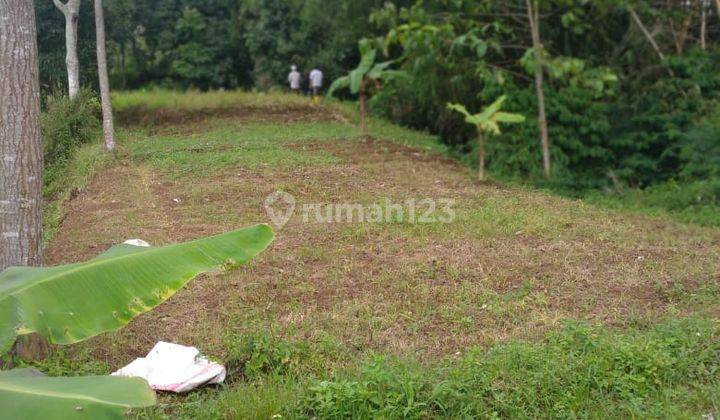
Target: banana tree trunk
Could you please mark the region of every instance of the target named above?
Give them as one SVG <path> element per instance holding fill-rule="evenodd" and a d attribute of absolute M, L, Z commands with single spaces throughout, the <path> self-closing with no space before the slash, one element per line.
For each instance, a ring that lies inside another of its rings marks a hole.
<path fill-rule="evenodd" d="M 94 0 L 96 32 L 96 43 L 97 59 L 103 121 L 104 144 L 107 151 L 112 151 L 115 147 L 115 142 L 113 121 L 108 74 L 107 69 L 107 61 L 105 41 L 104 17 L 102 0 Z"/>
<path fill-rule="evenodd" d="M 363 136 L 367 136 L 367 124 L 366 120 L 367 114 L 366 82 L 363 79 L 360 89 L 359 93 L 360 109 L 360 129 Z"/>
<path fill-rule="evenodd" d="M 65 18 L 66 61 L 68 80 L 68 90 L 70 98 L 74 98 L 77 94 L 80 88 L 79 77 L 79 62 L 77 50 L 79 9 L 80 7 L 80 0 L 69 0 L 64 4 L 59 0 L 53 0 L 54 4 L 63 14 Z"/>
<path fill-rule="evenodd" d="M 478 177 L 479 181 L 485 181 L 485 137 L 482 131 L 478 127 L 478 152 L 479 166 Z"/>

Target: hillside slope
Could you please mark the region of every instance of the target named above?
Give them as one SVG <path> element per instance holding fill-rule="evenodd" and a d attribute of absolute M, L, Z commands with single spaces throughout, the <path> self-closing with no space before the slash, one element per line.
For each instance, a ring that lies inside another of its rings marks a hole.
<path fill-rule="evenodd" d="M 140 238 L 157 245 L 218 233 L 269 219 L 264 206 L 267 197 L 280 189 L 296 199 L 294 216 L 277 233 L 276 243 L 250 266 L 228 273 L 201 277 L 151 313 L 140 316 L 125 329 L 72 348 L 69 358 L 86 362 L 99 360 L 112 370 L 147 352 L 158 339 L 192 345 L 238 369 L 229 381 L 236 387 L 254 386 L 260 417 L 282 407 L 298 393 L 298 385 L 253 383 L 246 361 L 263 348 L 283 360 L 283 343 L 305 346 L 307 356 L 288 368 L 303 381 L 351 368 L 371 354 L 395 355 L 428 366 L 476 347 L 482 349 L 517 340 L 540 342 L 571 320 L 602 326 L 603 331 L 642 331 L 664 320 L 689 317 L 716 321 L 720 312 L 720 230 L 680 224 L 660 218 L 610 211 L 538 192 L 475 181 L 473 172 L 440 154 L 432 138 L 374 121 L 369 139 L 362 138 L 352 123 L 353 115 L 338 106 L 312 107 L 302 98 L 279 96 L 179 97 L 144 106 L 142 96 L 119 98 L 120 114 L 143 124 L 128 125 L 120 135 L 120 154 L 64 205 L 65 216 L 48 248 L 48 264 L 87 259 L 128 238 Z M 304 204 L 359 204 L 371 209 L 373 204 L 398 203 L 407 211 L 412 199 L 420 211 L 443 199 L 453 200 L 454 222 L 411 223 L 394 215 L 381 222 L 318 222 L 313 211 L 302 217 Z M 711 389 L 680 404 L 692 413 L 705 408 L 718 392 L 716 375 L 711 377 Z M 215 407 L 241 417 L 244 413 L 222 405 Z M 435 410 L 422 415 L 441 415 Z"/>

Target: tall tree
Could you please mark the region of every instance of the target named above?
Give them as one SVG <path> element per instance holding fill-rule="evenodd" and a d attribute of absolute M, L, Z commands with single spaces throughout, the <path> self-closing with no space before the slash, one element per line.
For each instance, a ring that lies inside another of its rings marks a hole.
<path fill-rule="evenodd" d="M 42 261 L 42 168 L 43 164 L 40 125 L 40 96 L 35 18 L 32 0 L 0 0 L 0 84 L 0 151 L 2 170 L 0 174 L 0 271 L 9 266 L 26 265 L 40 265 Z"/>
<path fill-rule="evenodd" d="M 35 16 L 32 0 L 0 0 L 0 89 L 0 151 L 2 170 L 0 174 L 0 271 L 10 266 L 35 266 L 42 264 L 42 168 L 43 164 L 40 128 L 40 95 Z M 47 343 L 37 335 L 30 335 L 17 342 L 12 352 L 26 360 L 43 358 L 47 353 Z M 0 361 L 0 369 L 7 363 Z"/>
<path fill-rule="evenodd" d="M 707 16 L 708 0 L 700 0 L 701 15 L 700 24 L 700 42 L 702 50 L 706 50 L 707 46 L 706 38 L 707 28 Z"/>
<path fill-rule="evenodd" d="M 539 26 L 540 22 L 539 13 L 539 6 L 537 0 L 526 0 L 527 14 L 531 32 L 533 51 L 535 59 L 535 86 L 538 105 L 538 123 L 541 139 L 543 163 L 544 172 L 547 179 L 551 177 L 551 164 L 546 113 L 545 106 L 545 100 L 543 86 L 543 67 L 542 63 L 543 57 L 543 47 L 540 36 L 540 31 Z"/>
<path fill-rule="evenodd" d="M 66 4 L 58 0 L 53 0 L 54 4 L 63 14 L 65 18 L 66 63 L 68 79 L 68 88 L 70 98 L 74 98 L 77 94 L 80 88 L 79 77 L 79 62 L 77 49 L 78 39 L 78 25 L 80 4 L 80 0 L 67 0 Z"/>
<path fill-rule="evenodd" d="M 114 129 L 107 66 L 104 17 L 102 0 L 94 0 L 96 34 L 96 41 L 97 57 L 99 81 L 103 119 L 103 130 L 105 147 L 107 151 L 112 151 L 115 147 Z"/>

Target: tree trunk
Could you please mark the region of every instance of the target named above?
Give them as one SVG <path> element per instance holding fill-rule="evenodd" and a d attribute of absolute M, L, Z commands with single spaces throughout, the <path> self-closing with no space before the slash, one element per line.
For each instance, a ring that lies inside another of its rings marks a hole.
<path fill-rule="evenodd" d="M 0 270 L 13 265 L 40 265 L 42 260 L 42 219 L 41 215 L 42 201 L 42 151 L 39 116 L 40 110 L 39 80 L 35 20 L 32 2 L 25 0 L 0 0 L 0 75 L 0 152 L 3 170 L 0 176 Z"/>
<path fill-rule="evenodd" d="M 104 19 L 102 0 L 94 0 L 96 35 L 98 72 L 101 97 L 101 103 L 103 118 L 103 130 L 105 147 L 107 151 L 112 151 L 115 147 L 113 120 L 107 66 Z"/>
<path fill-rule="evenodd" d="M 34 4 L 27 0 L 0 0 L 0 83 L 0 151 L 2 171 L 0 175 L 0 272 L 9 266 L 40 265 L 42 261 L 43 226 L 42 221 L 42 170 L 43 162 L 40 125 L 40 93 Z M 13 352 L 28 360 L 43 357 L 48 346 L 39 336 L 35 335 L 20 339 Z"/>
<path fill-rule="evenodd" d="M 367 124 L 366 119 L 367 109 L 366 88 L 366 84 L 364 80 L 361 85 L 359 94 L 360 108 L 360 126 L 361 132 L 363 136 L 367 135 Z"/>
<path fill-rule="evenodd" d="M 720 18 L 720 0 L 715 0 L 715 1 L 717 12 L 718 17 Z"/>
<path fill-rule="evenodd" d="M 479 181 L 485 181 L 485 137 L 480 129 L 478 127 L 478 142 L 479 140 L 478 148 L 478 152 L 479 166 L 478 177 Z"/>
<path fill-rule="evenodd" d="M 548 133 L 543 86 L 542 43 L 541 43 L 539 27 L 539 9 L 537 0 L 526 0 L 528 18 L 530 26 L 534 55 L 536 63 L 535 76 L 535 80 L 536 94 L 538 102 L 538 123 L 541 139 L 543 162 L 545 177 L 549 179 L 551 176 L 551 160 L 550 155 Z"/>
<path fill-rule="evenodd" d="M 77 50 L 79 9 L 80 9 L 80 0 L 69 0 L 64 4 L 59 0 L 53 0 L 56 7 L 64 14 L 65 20 L 66 60 L 66 64 L 68 76 L 68 89 L 70 98 L 74 98 L 77 94 L 80 88 L 79 77 L 79 62 Z"/>
<path fill-rule="evenodd" d="M 127 89 L 126 66 L 126 44 L 123 42 L 121 45 L 120 61 L 121 75 L 121 82 L 122 84 L 121 89 L 125 90 Z"/>

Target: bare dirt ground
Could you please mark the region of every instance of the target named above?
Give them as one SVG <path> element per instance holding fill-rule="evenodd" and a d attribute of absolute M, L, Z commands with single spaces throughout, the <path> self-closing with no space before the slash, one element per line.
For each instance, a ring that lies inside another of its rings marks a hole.
<path fill-rule="evenodd" d="M 224 356 L 222 336 L 261 322 L 278 325 L 285 336 L 330 343 L 350 355 L 370 351 L 431 357 L 511 338 L 536 338 L 570 318 L 613 326 L 650 323 L 665 315 L 704 312 L 720 315 L 720 306 L 713 294 L 720 282 L 720 230 L 683 225 L 657 218 L 614 212 L 537 192 L 475 182 L 472 171 L 448 159 L 395 144 L 383 139 L 285 143 L 288 150 L 306 154 L 321 152 L 337 157 L 337 163 L 323 165 L 231 167 L 215 172 L 172 177 L 152 163 L 123 160 L 100 174 L 66 205 L 66 217 L 46 253 L 49 264 L 84 260 L 127 238 L 140 238 L 159 245 L 217 233 L 268 220 L 263 208 L 264 198 L 279 188 L 294 195 L 298 203 L 376 203 L 387 199 L 400 202 L 410 199 L 454 199 L 455 222 L 416 224 L 398 221 L 386 223 L 306 223 L 298 213 L 277 234 L 276 242 L 250 265 L 233 272 L 201 276 L 155 310 L 141 316 L 120 332 L 102 335 L 83 345 L 92 355 L 108 361 L 113 368 L 145 354 L 158 339 L 194 345 L 213 355 Z M 285 124 L 327 118 L 322 109 L 312 108 L 260 116 Z M 153 142 L 153 135 L 131 134 L 130 142 Z M 243 110 L 244 119 L 253 120 L 253 110 Z"/>
<path fill-rule="evenodd" d="M 278 106 L 242 106 L 187 110 L 179 110 L 163 108 L 151 111 L 139 106 L 127 108 L 118 113 L 118 122 L 127 127 L 151 127 L 158 129 L 187 124 L 201 123 L 209 119 L 231 119 L 235 121 L 272 122 L 282 123 L 332 121 L 337 120 L 339 115 L 327 112 L 323 108 L 306 106 L 290 105 L 280 105 Z"/>

